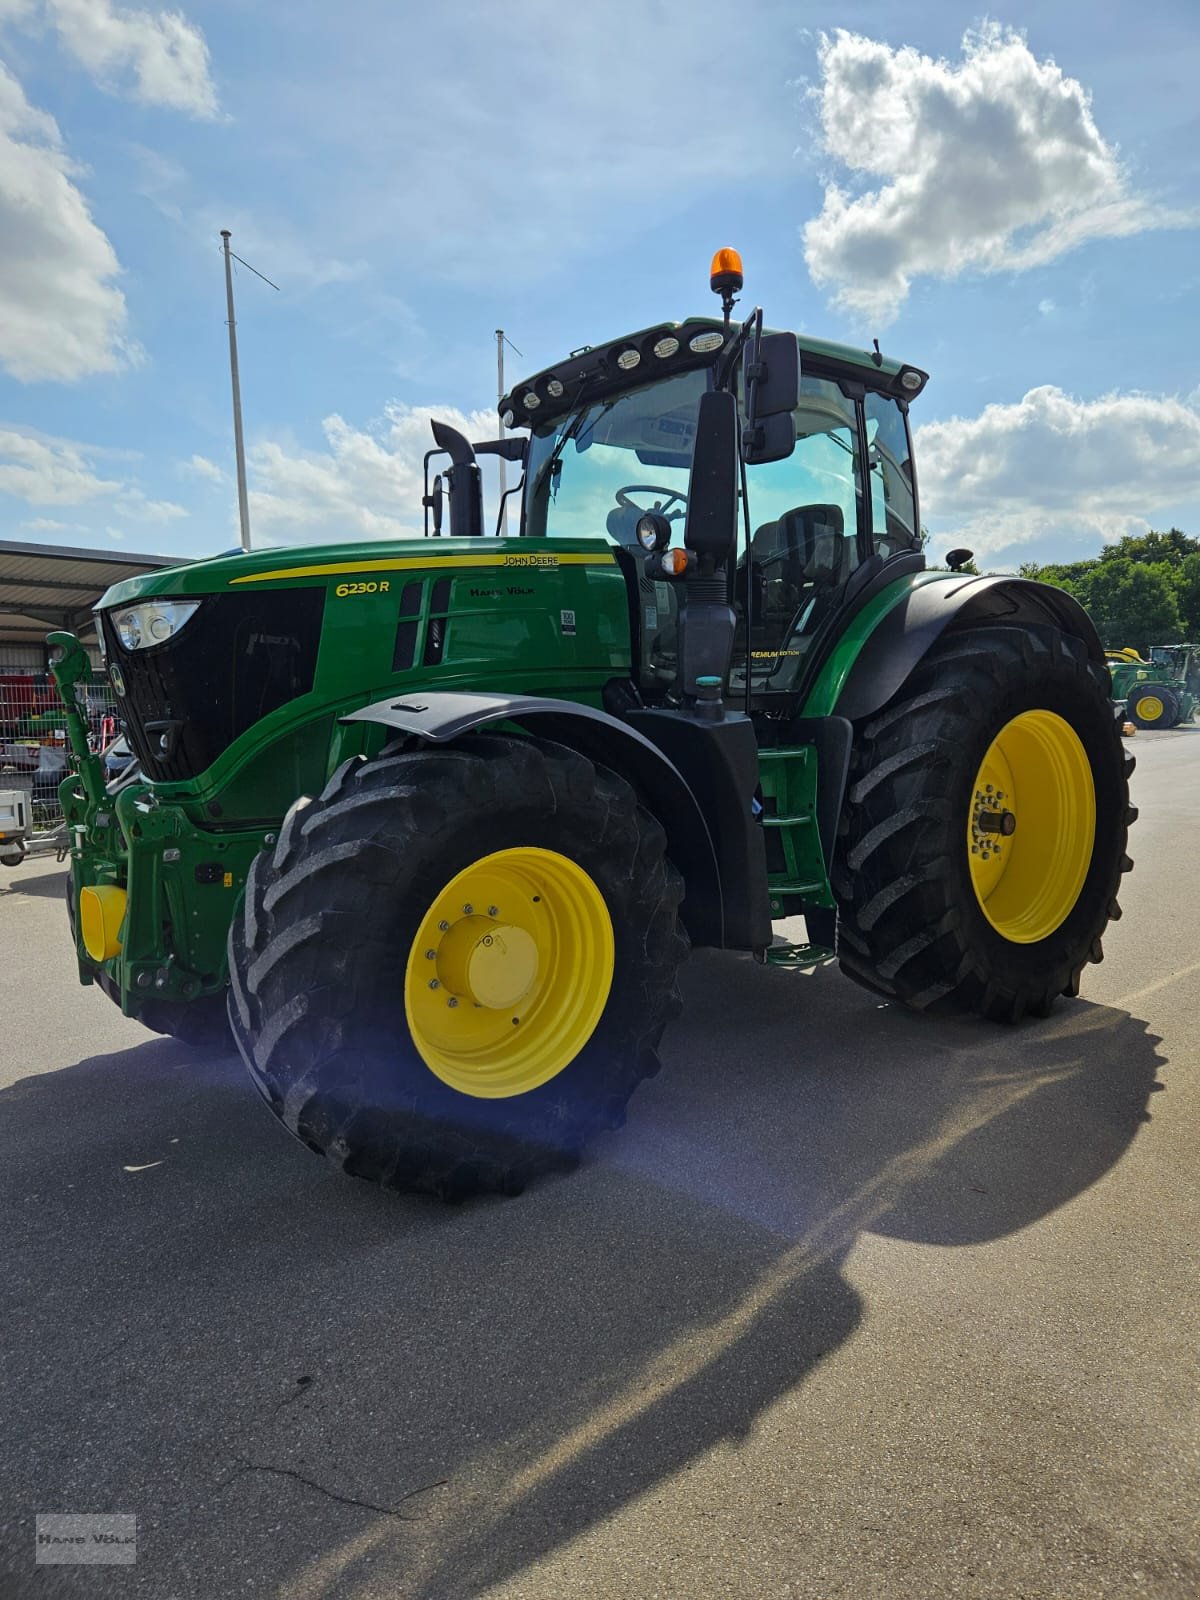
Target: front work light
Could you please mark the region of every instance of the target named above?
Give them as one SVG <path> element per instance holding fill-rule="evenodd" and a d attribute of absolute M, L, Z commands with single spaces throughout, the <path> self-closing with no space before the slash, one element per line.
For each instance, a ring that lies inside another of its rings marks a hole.
<path fill-rule="evenodd" d="M 720 349 L 725 341 L 725 334 L 715 331 L 710 331 L 693 336 L 689 342 L 689 349 L 695 354 L 705 354 Z"/>
<path fill-rule="evenodd" d="M 200 601 L 186 602 L 163 600 L 144 602 L 119 610 L 113 614 L 113 622 L 120 640 L 125 649 L 132 651 L 160 645 L 175 636 L 187 623 L 199 608 Z"/>
<path fill-rule="evenodd" d="M 668 519 L 660 513 L 651 511 L 644 514 L 636 523 L 636 535 L 642 548 L 651 553 L 664 550 L 670 544 L 671 528 Z"/>

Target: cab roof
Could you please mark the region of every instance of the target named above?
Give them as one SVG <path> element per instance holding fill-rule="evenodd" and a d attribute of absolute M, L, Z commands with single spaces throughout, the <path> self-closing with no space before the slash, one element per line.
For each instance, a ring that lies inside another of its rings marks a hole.
<path fill-rule="evenodd" d="M 530 426 L 571 410 L 584 391 L 589 399 L 642 384 L 652 377 L 711 365 L 740 326 L 736 323 L 728 330 L 719 318 L 691 318 L 681 323 L 662 323 L 625 335 L 599 346 L 585 346 L 517 384 L 500 400 L 498 409 L 506 428 Z M 803 366 L 805 355 L 822 368 L 908 402 L 921 392 L 929 374 L 881 353 L 796 334 Z M 921 382 L 901 384 L 901 374 L 917 373 Z M 719 344 L 711 343 L 714 335 L 722 336 Z"/>

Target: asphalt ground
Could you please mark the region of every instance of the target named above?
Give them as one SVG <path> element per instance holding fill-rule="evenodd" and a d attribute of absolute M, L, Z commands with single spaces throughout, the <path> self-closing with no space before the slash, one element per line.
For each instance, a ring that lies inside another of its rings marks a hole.
<path fill-rule="evenodd" d="M 881 1004 L 829 968 L 796 974 L 710 953 L 693 958 L 661 1075 L 638 1092 L 626 1131 L 603 1137 L 582 1169 L 505 1200 L 451 1207 L 382 1193 L 341 1176 L 293 1142 L 264 1109 L 236 1057 L 204 1058 L 140 1028 L 75 979 L 62 902 L 63 869 L 43 861 L 0 875 L 0 1181 L 3 1185 L 3 1343 L 0 1364 L 0 1595 L 315 1600 L 613 1597 L 972 1597 L 1037 1599 L 1200 1595 L 1200 1416 L 1197 1351 L 1200 1112 L 1200 728 L 1137 736 L 1135 871 L 1083 997 L 1018 1028 L 927 1020 Z M 136 1514 L 136 1565 L 34 1567 L 33 1516 L 50 1511 Z"/>

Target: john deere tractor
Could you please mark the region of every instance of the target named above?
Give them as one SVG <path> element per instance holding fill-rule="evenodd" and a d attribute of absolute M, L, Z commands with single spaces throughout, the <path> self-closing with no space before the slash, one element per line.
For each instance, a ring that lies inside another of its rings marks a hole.
<path fill-rule="evenodd" d="M 1200 703 L 1200 648 L 1190 645 L 1152 646 L 1149 659 L 1142 658 L 1134 648 L 1110 649 L 1107 653 L 1107 662 L 1112 677 L 1114 698 L 1124 702 L 1129 719 L 1142 729 L 1168 729 L 1191 719 Z"/>
<path fill-rule="evenodd" d="M 1066 593 L 1027 580 L 925 570 L 908 412 L 928 379 L 915 365 L 730 318 L 741 264 L 722 252 L 711 275 L 725 314 L 657 325 L 573 354 L 518 384 L 501 402 L 502 437 L 477 443 L 435 423 L 434 444 L 449 460 L 426 494 L 428 537 L 230 554 L 118 583 L 96 608 L 107 668 L 139 764 L 108 787 L 83 735 L 74 695 L 91 670 L 72 635 L 52 635 L 79 770 L 62 788 L 72 842 L 70 892 L 80 975 L 153 1030 L 201 1040 L 228 1026 L 262 1096 L 295 1136 L 354 1175 L 439 1196 L 516 1191 L 535 1173 L 571 1163 L 596 1131 L 618 1127 L 681 1004 L 676 978 L 690 944 L 796 967 L 831 960 L 873 993 L 918 1009 L 1014 1022 L 1076 992 L 1117 904 L 1132 807 L 1102 645 L 1086 614 Z M 518 532 L 485 532 L 478 457 L 498 453 L 524 468 Z M 804 941 L 778 938 L 775 924 L 802 915 Z"/>

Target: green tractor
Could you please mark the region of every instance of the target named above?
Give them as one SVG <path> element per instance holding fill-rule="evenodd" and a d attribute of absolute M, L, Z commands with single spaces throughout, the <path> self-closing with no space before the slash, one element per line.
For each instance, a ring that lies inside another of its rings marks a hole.
<path fill-rule="evenodd" d="M 1144 658 L 1133 648 L 1109 649 L 1106 660 L 1113 680 L 1113 698 L 1124 702 L 1129 720 L 1141 729 L 1168 729 L 1192 719 L 1200 702 L 1200 647 L 1192 645 L 1151 646 L 1149 660 Z"/>
<path fill-rule="evenodd" d="M 51 635 L 78 768 L 61 790 L 72 841 L 69 894 L 81 977 L 152 1029 L 198 1041 L 229 1028 L 262 1096 L 291 1132 L 352 1175 L 450 1198 L 480 1191 L 517 1192 L 533 1174 L 573 1163 L 592 1134 L 617 1127 L 681 1005 L 677 975 L 690 946 L 723 948 L 794 968 L 832 960 L 873 994 L 923 1010 L 1014 1022 L 1076 992 L 1117 904 L 1132 807 L 1101 640 L 1075 600 L 1035 581 L 925 570 L 908 415 L 927 374 L 882 355 L 730 321 L 741 265 L 725 254 L 713 266 L 725 316 L 658 325 L 572 355 L 517 385 L 499 406 L 507 434 L 479 444 L 434 423 L 435 444 L 450 462 L 426 493 L 428 538 L 228 554 L 117 584 L 96 608 L 108 673 L 138 765 L 107 786 L 83 735 L 74 694 L 91 669 L 72 635 Z M 479 458 L 492 452 L 523 466 L 519 533 L 485 536 Z M 777 937 L 775 923 L 804 917 L 803 942 Z"/>

